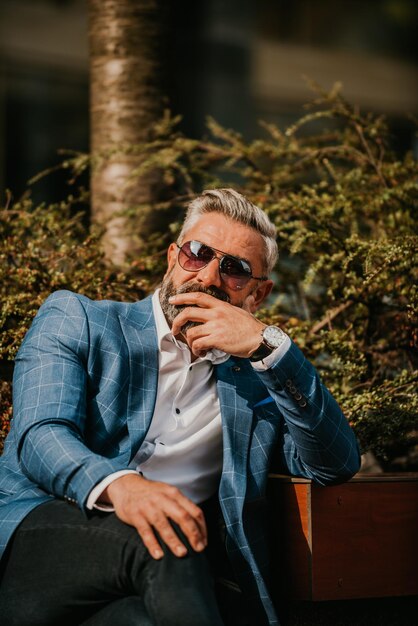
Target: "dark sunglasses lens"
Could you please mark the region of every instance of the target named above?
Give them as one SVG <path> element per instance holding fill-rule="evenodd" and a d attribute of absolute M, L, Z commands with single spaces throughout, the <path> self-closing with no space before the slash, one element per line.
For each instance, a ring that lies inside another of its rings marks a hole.
<path fill-rule="evenodd" d="M 214 253 L 211 248 L 196 241 L 191 241 L 185 243 L 180 249 L 180 256 L 179 260 L 182 267 L 187 270 L 192 271 L 199 270 L 209 263 L 214 258 Z"/>
<path fill-rule="evenodd" d="M 215 251 L 208 246 L 197 241 L 190 241 L 182 245 L 179 252 L 179 262 L 182 268 L 189 271 L 198 271 L 209 264 L 215 256 Z M 247 262 L 230 256 L 223 256 L 220 260 L 220 273 L 223 280 L 231 289 L 241 289 L 247 284 L 251 277 L 251 268 Z"/>
<path fill-rule="evenodd" d="M 232 288 L 241 288 L 248 282 L 251 277 L 251 270 L 248 264 L 244 261 L 226 256 L 222 258 L 220 265 L 220 270 L 223 280 Z"/>

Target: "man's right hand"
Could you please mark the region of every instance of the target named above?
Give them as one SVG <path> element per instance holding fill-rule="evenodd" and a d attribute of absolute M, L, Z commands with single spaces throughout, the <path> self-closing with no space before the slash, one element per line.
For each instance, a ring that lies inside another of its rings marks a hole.
<path fill-rule="evenodd" d="M 151 556 L 156 559 L 163 558 L 163 552 L 155 534 L 156 530 L 161 539 L 176 556 L 181 557 L 187 555 L 187 549 L 176 534 L 169 520 L 177 523 L 188 540 L 192 548 L 200 553 L 207 546 L 207 531 L 203 511 L 183 494 L 179 489 L 166 483 L 149 480 L 139 475 L 133 474 L 127 474 L 115 480 L 103 491 L 100 497 L 100 501 L 112 504 L 118 517 L 124 522 L 136 528 Z"/>

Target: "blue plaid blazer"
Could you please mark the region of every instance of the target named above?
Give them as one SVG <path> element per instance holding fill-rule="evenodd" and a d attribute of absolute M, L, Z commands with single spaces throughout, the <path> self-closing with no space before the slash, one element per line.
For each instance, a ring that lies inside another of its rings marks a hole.
<path fill-rule="evenodd" d="M 158 379 L 158 351 L 155 326 L 150 298 L 133 304 L 92 300 L 66 291 L 51 295 L 40 309 L 17 354 L 14 381 L 14 418 L 0 463 L 0 552 L 4 550 L 16 527 L 33 508 L 54 497 L 74 502 L 85 512 L 88 494 L 98 482 L 111 473 L 126 468 L 143 441 L 153 415 Z M 223 470 L 219 488 L 219 499 L 227 530 L 227 550 L 244 592 L 260 605 L 260 624 L 279 624 L 265 584 L 268 550 L 264 537 L 266 481 L 273 453 L 282 472 L 310 478 L 323 485 L 347 480 L 359 469 L 359 454 L 355 437 L 336 402 L 322 384 L 316 371 L 293 343 L 276 366 L 265 372 L 256 373 L 247 359 L 232 358 L 215 368 L 222 416 L 224 453 Z"/>

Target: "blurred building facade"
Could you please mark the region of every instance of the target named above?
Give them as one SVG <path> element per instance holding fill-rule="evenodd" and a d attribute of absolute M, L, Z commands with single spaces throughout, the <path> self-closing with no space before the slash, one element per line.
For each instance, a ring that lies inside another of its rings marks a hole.
<path fill-rule="evenodd" d="M 204 131 L 206 115 L 211 115 L 220 123 L 252 137 L 260 133 L 256 122 L 261 118 L 285 127 L 301 115 L 303 104 L 312 97 L 302 76 L 307 76 L 327 88 L 341 80 L 345 97 L 360 107 L 388 115 L 399 151 L 414 148 L 414 128 L 407 116 L 418 112 L 418 53 L 416 41 L 418 6 L 415 0 L 292 0 L 176 0 L 172 13 L 170 66 L 171 82 L 168 95 L 174 111 L 183 115 L 183 130 L 196 137 Z M 0 0 L 0 190 L 10 188 L 16 197 L 22 193 L 29 178 L 60 160 L 56 153 L 60 148 L 87 151 L 89 131 L 88 110 L 88 77 L 87 0 Z M 63 177 L 55 176 L 39 182 L 34 189 L 35 198 L 50 201 L 62 196 Z"/>

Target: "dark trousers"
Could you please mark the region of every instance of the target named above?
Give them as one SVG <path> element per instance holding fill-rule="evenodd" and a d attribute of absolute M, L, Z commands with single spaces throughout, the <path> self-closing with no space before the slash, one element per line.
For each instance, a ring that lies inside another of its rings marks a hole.
<path fill-rule="evenodd" d="M 0 613 L 2 626 L 77 626 L 161 626 L 220 626 L 225 623 L 221 617 L 215 594 L 213 570 L 223 557 L 194 552 L 181 534 L 182 539 L 188 547 L 188 555 L 183 558 L 176 557 L 163 545 L 165 556 L 159 561 L 152 559 L 135 529 L 121 522 L 115 515 L 96 511 L 87 519 L 80 510 L 62 501 L 55 500 L 41 505 L 32 511 L 18 528 L 3 560 L 0 588 Z M 209 545 L 218 543 L 209 534 Z"/>

